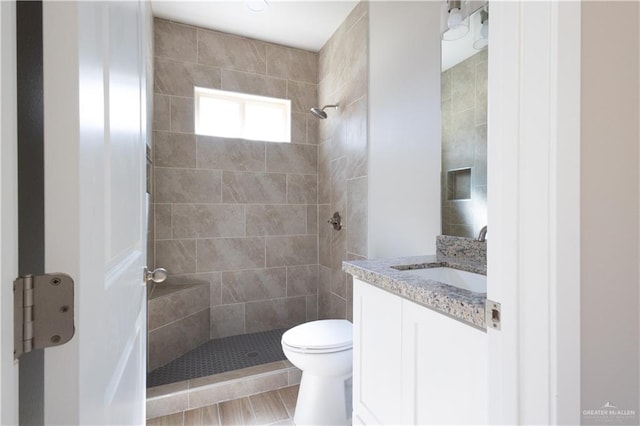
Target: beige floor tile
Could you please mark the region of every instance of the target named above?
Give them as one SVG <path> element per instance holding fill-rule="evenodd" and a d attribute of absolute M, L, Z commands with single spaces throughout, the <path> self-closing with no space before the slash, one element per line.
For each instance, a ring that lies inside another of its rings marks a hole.
<path fill-rule="evenodd" d="M 258 424 L 270 424 L 276 421 L 287 419 L 289 416 L 287 411 L 279 395 L 277 390 L 266 392 L 251 396 L 249 398 Z"/>
<path fill-rule="evenodd" d="M 287 411 L 290 417 L 293 418 L 297 400 L 299 385 L 283 388 L 277 391 L 278 392 Z"/>
<path fill-rule="evenodd" d="M 237 425 L 255 425 L 255 418 L 248 398 L 242 398 L 229 401 L 226 401 L 219 404 L 220 423 L 224 426 Z"/>
<path fill-rule="evenodd" d="M 220 424 L 218 404 L 207 406 L 201 408 L 202 412 L 202 426 L 219 426 Z"/>
<path fill-rule="evenodd" d="M 207 406 L 186 411 L 184 414 L 184 426 L 218 426 L 220 425 L 218 413 L 218 404 Z"/>
<path fill-rule="evenodd" d="M 182 412 L 169 415 L 155 418 L 147 420 L 147 426 L 183 426 L 183 412 Z"/>
<path fill-rule="evenodd" d="M 202 426 L 202 408 L 198 408 L 190 410 L 184 412 L 184 426 Z"/>
<path fill-rule="evenodd" d="M 274 423 L 270 424 L 270 426 L 295 426 L 295 424 L 292 419 L 288 418 L 288 419 L 281 420 Z"/>

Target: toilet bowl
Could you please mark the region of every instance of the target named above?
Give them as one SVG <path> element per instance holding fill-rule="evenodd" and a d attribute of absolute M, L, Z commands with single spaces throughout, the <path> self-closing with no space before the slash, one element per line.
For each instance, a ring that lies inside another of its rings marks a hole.
<path fill-rule="evenodd" d="M 290 362 L 302 371 L 302 375 L 293 422 L 297 425 L 350 425 L 352 407 L 351 400 L 351 389 L 353 342 L 351 321 L 343 320 L 320 320 L 299 325 L 285 332 L 282 337 L 282 347 L 285 355 Z"/>

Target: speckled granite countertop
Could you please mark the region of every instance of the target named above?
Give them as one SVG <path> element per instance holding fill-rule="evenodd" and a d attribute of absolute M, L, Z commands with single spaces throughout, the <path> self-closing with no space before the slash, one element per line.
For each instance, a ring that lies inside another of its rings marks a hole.
<path fill-rule="evenodd" d="M 478 328 L 486 329 L 485 316 L 486 293 L 477 293 L 405 273 L 401 270 L 392 267 L 400 267 L 404 269 L 418 269 L 432 267 L 448 267 L 486 275 L 486 263 L 439 255 L 439 256 L 425 256 L 383 259 L 348 261 L 343 262 L 343 270 L 357 278 L 414 302 L 444 313 Z"/>

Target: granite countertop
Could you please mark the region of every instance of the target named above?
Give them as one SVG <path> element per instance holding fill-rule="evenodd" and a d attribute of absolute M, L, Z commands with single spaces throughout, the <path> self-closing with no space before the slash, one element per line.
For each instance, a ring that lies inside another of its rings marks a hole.
<path fill-rule="evenodd" d="M 485 314 L 486 293 L 477 293 L 438 282 L 404 273 L 403 270 L 433 267 L 448 267 L 486 275 L 486 263 L 462 259 L 458 257 L 445 257 L 440 255 L 397 258 L 348 261 L 343 262 L 343 270 L 361 280 L 400 296 L 406 299 L 443 313 L 481 329 L 486 329 Z"/>

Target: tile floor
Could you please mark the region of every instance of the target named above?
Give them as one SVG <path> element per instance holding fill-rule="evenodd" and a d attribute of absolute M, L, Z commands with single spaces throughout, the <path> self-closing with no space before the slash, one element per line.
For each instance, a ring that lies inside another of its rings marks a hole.
<path fill-rule="evenodd" d="M 161 385 L 243 369 L 248 367 L 270 363 L 286 359 L 281 346 L 282 334 L 288 329 L 278 329 L 269 331 L 238 335 L 224 338 L 210 340 L 177 358 L 167 364 L 152 371 L 147 375 L 147 387 L 149 388 Z"/>
<path fill-rule="evenodd" d="M 216 404 L 147 420 L 147 426 L 207 426 L 214 425 L 218 426 L 239 425 L 293 425 L 293 417 L 299 385 L 288 387 Z"/>

